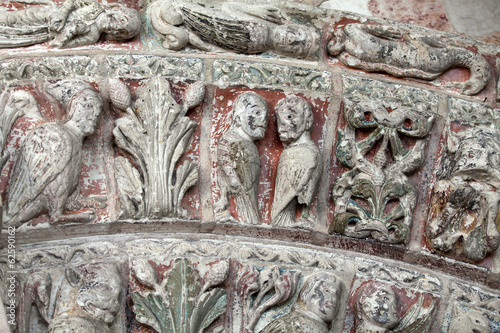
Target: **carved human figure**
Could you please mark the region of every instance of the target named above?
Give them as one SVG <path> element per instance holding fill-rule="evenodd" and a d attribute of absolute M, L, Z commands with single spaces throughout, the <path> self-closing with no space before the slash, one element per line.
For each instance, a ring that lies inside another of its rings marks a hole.
<path fill-rule="evenodd" d="M 279 135 L 281 141 L 285 147 L 280 157 L 277 172 L 274 198 L 271 215 L 273 225 L 283 227 L 299 226 L 310 227 L 315 221 L 315 217 L 309 213 L 309 208 L 316 195 L 318 184 L 322 171 L 322 157 L 318 148 L 311 138 L 311 134 L 313 123 L 313 117 L 311 105 L 304 99 L 294 94 L 279 101 L 275 109 Z M 303 210 L 300 220 L 296 222 L 295 217 L 297 204 L 302 204 L 306 206 Z"/>
<path fill-rule="evenodd" d="M 335 56 L 346 66 L 357 68 L 367 71 L 382 71 L 398 77 L 412 77 L 427 80 L 433 80 L 449 69 L 458 67 L 470 69 L 470 78 L 464 82 L 452 82 L 445 85 L 459 89 L 463 94 L 474 95 L 481 91 L 488 83 L 492 76 L 491 67 L 485 58 L 465 49 L 451 46 L 445 42 L 429 36 L 387 25 L 351 23 L 335 30 L 331 39 L 327 45 L 327 50 L 330 55 Z"/>
<path fill-rule="evenodd" d="M 20 47 L 49 41 L 53 47 L 66 48 L 95 44 L 103 33 L 107 39 L 121 41 L 129 39 L 137 35 L 140 29 L 140 18 L 137 11 L 120 4 L 115 4 L 107 6 L 103 6 L 95 0 L 68 0 L 59 6 L 52 3 L 50 6 L 34 7 L 21 10 L 7 11 L 0 12 L 0 48 Z"/>
<path fill-rule="evenodd" d="M 267 128 L 268 114 L 268 106 L 265 100 L 257 94 L 252 92 L 246 92 L 238 97 L 234 103 L 232 121 L 229 129 L 221 138 L 217 145 L 218 177 L 218 183 L 220 190 L 220 198 L 216 204 L 216 219 L 220 221 L 237 221 L 228 211 L 229 204 L 228 195 L 235 199 L 240 221 L 247 224 L 256 224 L 260 223 L 259 209 L 257 200 L 260 171 L 260 157 L 254 142 L 264 137 Z"/>
<path fill-rule="evenodd" d="M 319 35 L 315 30 L 304 25 L 292 24 L 282 24 L 279 8 L 268 5 L 231 2 L 226 2 L 215 8 L 209 8 L 186 1 L 175 2 L 160 0 L 150 6 L 149 13 L 153 27 L 163 38 L 163 46 L 168 49 L 179 50 L 189 44 L 202 50 L 209 51 L 215 51 L 228 50 L 240 53 L 254 54 L 273 50 L 277 53 L 297 58 L 310 58 L 317 57 L 320 39 Z"/>
<path fill-rule="evenodd" d="M 452 250 L 458 242 L 462 242 L 461 251 L 466 258 L 475 261 L 483 260 L 487 254 L 496 250 L 500 244 L 500 235 L 497 224 L 499 213 L 500 194 L 498 190 L 500 186 L 500 135 L 494 131 L 483 128 L 477 128 L 466 130 L 454 135 L 448 128 L 448 136 L 447 149 L 449 153 L 441 180 L 436 183 L 431 204 L 432 209 L 430 218 L 427 228 L 427 234 L 431 240 L 431 244 L 434 248 L 446 252 Z M 464 228 L 465 224 L 470 227 Z"/>
<path fill-rule="evenodd" d="M 79 194 L 79 184 L 82 155 L 82 147 L 84 138 L 94 133 L 103 104 L 99 95 L 85 82 L 74 80 L 64 80 L 46 87 L 47 92 L 54 96 L 65 108 L 68 119 L 65 123 L 61 124 L 53 122 L 42 124 L 27 134 L 19 150 L 12 172 L 7 190 L 8 194 L 8 207 L 4 220 L 8 226 L 18 226 L 44 213 L 48 213 L 51 224 L 71 222 L 88 222 L 94 219 L 95 215 L 94 211 L 69 214 L 64 214 L 69 202 L 73 201 Z"/>
<path fill-rule="evenodd" d="M 398 309 L 399 307 L 395 293 L 391 286 L 382 283 L 372 282 L 368 282 L 360 287 L 357 292 L 355 304 L 356 318 L 356 332 L 363 333 L 377 333 L 390 332 L 398 324 L 399 320 Z"/>
<path fill-rule="evenodd" d="M 55 285 L 48 274 L 38 272 L 31 275 L 28 280 L 25 290 L 25 306 L 28 310 L 33 302 L 37 305 L 40 315 L 48 323 L 48 333 L 63 333 L 67 332 L 78 333 L 100 332 L 105 333 L 111 332 L 109 326 L 114 320 L 120 306 L 119 297 L 122 287 L 121 276 L 114 264 L 96 262 L 81 265 L 74 268 L 70 267 L 66 268 L 64 276 L 59 285 Z M 29 316 L 21 328 L 21 333 L 30 332 L 29 321 Z M 55 292 L 50 293 L 52 288 L 58 288 Z"/>
<path fill-rule="evenodd" d="M 329 325 L 335 318 L 337 314 L 339 306 L 339 302 L 344 288 L 342 281 L 332 273 L 322 272 L 313 275 L 306 280 L 294 305 L 291 313 L 278 318 L 266 326 L 261 332 L 264 333 L 325 333 L 329 332 Z"/>

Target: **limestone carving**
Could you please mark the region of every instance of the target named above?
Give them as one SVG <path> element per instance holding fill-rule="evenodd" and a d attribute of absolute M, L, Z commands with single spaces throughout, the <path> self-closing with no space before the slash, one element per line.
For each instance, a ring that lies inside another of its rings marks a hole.
<path fill-rule="evenodd" d="M 194 47 L 206 51 L 217 51 L 228 50 L 240 53 L 254 54 L 270 51 L 297 58 L 308 58 L 317 57 L 320 37 L 315 30 L 304 25 L 283 23 L 279 8 L 270 5 L 230 2 L 226 2 L 215 8 L 210 8 L 186 1 L 173 2 L 160 0 L 152 4 L 149 8 L 149 16 L 155 32 L 162 37 L 163 47 L 172 50 L 180 50 L 189 44 Z"/>
<path fill-rule="evenodd" d="M 258 150 L 253 141 L 261 139 L 265 136 L 267 127 L 268 105 L 262 97 L 252 92 L 248 92 L 239 96 L 234 103 L 232 118 L 232 122 L 229 129 L 219 140 L 217 148 L 217 166 L 218 183 L 220 190 L 220 198 L 216 205 L 216 220 L 223 221 L 239 221 L 232 216 L 228 210 L 229 206 L 228 195 L 235 199 L 240 221 L 247 224 L 260 224 L 259 208 L 257 199 L 260 171 L 260 158 Z"/>
<path fill-rule="evenodd" d="M 115 316 L 121 305 L 119 298 L 122 287 L 121 277 L 115 264 L 99 262 L 93 262 L 74 267 L 67 267 L 60 281 L 54 281 L 49 273 L 43 272 L 35 272 L 30 275 L 25 286 L 25 295 L 23 303 L 25 319 L 20 326 L 20 332 L 25 333 L 30 332 L 30 320 L 32 312 L 31 307 L 35 304 L 41 317 L 48 325 L 48 332 L 52 333 L 73 332 L 77 333 L 100 332 L 107 333 L 111 332 L 109 325 L 115 320 Z"/>
<path fill-rule="evenodd" d="M 65 110 L 68 120 L 62 124 L 56 123 L 44 123 L 28 133 L 21 146 L 18 153 L 7 190 L 8 196 L 8 207 L 4 220 L 10 226 L 18 226 L 44 213 L 48 213 L 51 224 L 74 222 L 91 222 L 95 217 L 95 213 L 91 211 L 69 214 L 65 214 L 65 210 L 73 208 L 80 209 L 85 207 L 103 208 L 101 203 L 89 199 L 79 198 L 79 184 L 82 155 L 82 145 L 85 138 L 94 133 L 102 108 L 102 102 L 100 97 L 93 88 L 85 82 L 76 80 L 64 80 L 57 83 L 47 85 L 45 90 L 59 101 Z"/>
<path fill-rule="evenodd" d="M 197 124 L 186 116 L 188 110 L 200 104 L 204 100 L 205 85 L 200 81 L 189 86 L 184 95 L 184 103 L 181 107 L 174 99 L 169 82 L 163 78 L 157 77 L 148 80 L 136 93 L 136 100 L 133 104 L 128 87 L 119 80 L 111 81 L 109 94 L 112 104 L 118 109 L 126 111 L 126 115 L 118 119 L 113 132 L 117 146 L 127 153 L 138 168 L 133 166 L 128 158 L 118 157 L 115 161 L 115 167 L 124 218 L 134 218 L 187 217 L 187 212 L 182 206 L 182 200 L 187 190 L 197 182 L 198 175 L 197 164 L 188 160 L 177 166 L 179 160 L 188 147 Z"/>
<path fill-rule="evenodd" d="M 470 72 L 470 78 L 464 82 L 456 82 L 444 83 L 443 85 L 459 89 L 463 94 L 470 95 L 478 94 L 488 83 L 492 76 L 492 71 L 488 62 L 481 56 L 465 49 L 451 46 L 445 41 L 413 31 L 408 31 L 394 26 L 370 24 L 351 23 L 335 30 L 332 37 L 327 46 L 327 50 L 330 55 L 335 56 L 346 66 L 357 68 L 367 71 L 382 71 L 398 77 L 412 77 L 427 80 L 434 80 L 450 68 L 467 68 Z"/>
<path fill-rule="evenodd" d="M 383 283 L 374 281 L 370 281 L 363 284 L 356 292 L 355 307 L 356 332 L 365 333 L 393 333 L 400 332 L 425 333 L 430 331 L 434 314 L 437 308 L 437 303 L 434 299 L 428 304 L 424 305 L 424 296 L 420 295 L 416 303 L 413 304 L 403 316 L 401 313 L 401 305 L 395 289 L 390 285 Z"/>
<path fill-rule="evenodd" d="M 278 102 L 275 109 L 279 135 L 281 141 L 285 146 L 279 161 L 277 173 L 274 198 L 271 215 L 273 226 L 290 227 L 296 226 L 307 227 L 314 227 L 316 217 L 310 214 L 309 208 L 315 198 L 322 171 L 322 156 L 318 148 L 311 138 L 311 134 L 313 123 L 313 117 L 311 105 L 304 99 L 295 95 L 291 95 Z M 295 219 L 297 203 L 306 205 L 298 222 Z"/>
<path fill-rule="evenodd" d="M 407 243 L 417 196 L 416 186 L 406 177 L 420 167 L 424 160 L 425 154 L 426 137 L 429 133 L 435 116 L 429 111 L 419 112 L 406 107 L 399 107 L 389 113 L 381 102 L 362 100 L 358 101 L 345 97 L 344 102 L 344 116 L 347 123 L 345 130 L 339 129 L 336 147 L 337 158 L 342 164 L 351 169 L 343 174 L 335 181 L 332 191 L 336 215 L 330 227 L 330 232 L 334 231 L 351 237 L 362 238 L 371 237 L 382 242 L 395 243 Z M 360 130 L 371 131 L 365 139 L 358 140 L 355 133 Z M 367 156 L 379 141 L 380 145 L 372 160 Z M 413 147 L 407 147 L 404 140 L 405 136 L 416 141 Z M 389 201 L 397 201 L 397 206 L 386 207 Z"/>
<path fill-rule="evenodd" d="M 331 273 L 321 272 L 310 276 L 305 282 L 300 292 L 297 300 L 291 313 L 278 318 L 266 326 L 261 332 L 264 333 L 329 333 L 328 326 L 335 318 L 338 311 L 340 298 L 344 288 L 342 281 L 337 277 Z"/>
<path fill-rule="evenodd" d="M 296 292 L 301 273 L 295 271 L 287 272 L 283 272 L 276 266 L 272 266 L 266 267 L 259 271 L 255 266 L 247 265 L 239 272 L 236 284 L 236 298 L 232 309 L 238 307 L 235 317 L 235 321 L 233 327 L 241 332 L 246 332 L 250 333 L 254 332 L 255 327 L 263 314 L 271 308 L 284 303 L 290 299 Z"/>
<path fill-rule="evenodd" d="M 95 0 L 67 0 L 61 6 L 47 1 L 45 6 L 35 7 L 20 10 L 0 11 L 0 48 L 20 47 L 49 41 L 52 46 L 58 48 L 67 48 L 95 44 L 103 33 L 107 39 L 121 41 L 129 39 L 138 34 L 140 29 L 140 19 L 137 11 L 119 4 L 115 4 L 108 6 L 103 6 Z"/>
<path fill-rule="evenodd" d="M 432 247 L 440 251 L 454 253 L 473 261 L 479 261 L 498 248 L 500 241 L 500 235 L 498 228 L 500 194 L 498 190 L 500 186 L 500 159 L 498 153 L 500 149 L 500 136 L 497 132 L 484 128 L 477 127 L 464 130 L 456 134 L 447 129 L 447 149 L 448 153 L 442 168 L 441 179 L 436 183 L 431 201 L 431 213 L 427 227 L 427 233 Z"/>
<path fill-rule="evenodd" d="M 183 333 L 195 333 L 202 332 L 226 311 L 226 291 L 219 287 L 227 278 L 229 271 L 229 262 L 225 260 L 219 260 L 210 264 L 207 271 L 203 277 L 204 284 L 199 283 L 200 277 L 195 268 L 187 259 L 176 259 L 173 263 L 171 269 L 161 281 L 150 263 L 142 259 L 132 261 L 132 271 L 135 278 L 142 286 L 147 287 L 147 291 L 137 291 L 132 293 L 132 299 L 134 303 L 133 310 L 137 321 L 150 327 L 160 333 L 178 332 Z"/>

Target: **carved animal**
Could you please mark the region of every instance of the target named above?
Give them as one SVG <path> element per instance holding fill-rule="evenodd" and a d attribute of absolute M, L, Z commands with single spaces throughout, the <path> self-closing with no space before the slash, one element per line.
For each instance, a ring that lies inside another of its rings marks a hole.
<path fill-rule="evenodd" d="M 453 317 L 450 324 L 448 332 L 451 333 L 490 333 L 491 329 L 488 321 L 479 311 L 473 310 L 467 310 L 463 309 L 458 305 L 453 306 Z"/>
<path fill-rule="evenodd" d="M 297 96 L 288 96 L 277 103 L 276 110 L 279 136 L 285 148 L 280 157 L 277 172 L 274 199 L 272 206 L 271 218 L 274 226 L 288 227 L 296 225 L 295 216 L 297 203 L 306 205 L 299 223 L 306 227 L 310 227 L 314 219 L 309 213 L 309 207 L 315 197 L 322 170 L 322 156 L 317 146 L 311 139 L 310 134 L 312 130 L 313 118 L 311 107 L 307 101 Z"/>
<path fill-rule="evenodd" d="M 8 48 L 32 45 L 49 41 L 53 47 L 62 48 L 77 47 L 96 43 L 102 34 L 105 34 L 107 39 L 120 41 L 130 39 L 139 33 L 140 27 L 140 19 L 137 11 L 119 4 L 108 6 L 103 6 L 94 0 L 68 0 L 59 6 L 54 5 L 0 12 L 0 48 Z"/>
<path fill-rule="evenodd" d="M 79 194 L 78 187 L 80 175 L 82 146 L 84 138 L 94 133 L 102 107 L 102 102 L 98 94 L 84 82 L 67 80 L 47 87 L 48 92 L 57 97 L 66 108 L 70 118 L 67 122 L 61 125 L 56 123 L 46 123 L 37 127 L 28 134 L 20 148 L 12 173 L 8 187 L 8 208 L 5 220 L 8 226 L 18 226 L 27 221 L 44 213 L 49 213 L 50 224 L 70 222 L 88 222 L 94 219 L 95 215 L 92 211 L 65 215 L 64 212 L 70 199 L 74 199 Z"/>
<path fill-rule="evenodd" d="M 412 77 L 427 80 L 434 80 L 450 68 L 467 68 L 470 72 L 470 78 L 464 82 L 454 82 L 443 84 L 458 89 L 466 95 L 473 95 L 479 93 L 488 83 L 492 76 L 491 68 L 485 58 L 465 49 L 451 46 L 438 39 L 385 25 L 362 24 L 354 23 L 334 31 L 334 37 L 328 42 L 327 49 L 329 54 L 338 58 L 340 62 L 347 66 L 361 69 L 367 71 L 382 71 L 398 77 Z"/>
<path fill-rule="evenodd" d="M 319 34 L 312 29 L 303 25 L 291 24 L 281 24 L 279 9 L 268 5 L 252 5 L 247 3 L 227 2 L 214 10 L 188 2 L 157 1 L 151 5 L 149 12 L 152 24 L 157 33 L 163 36 L 163 47 L 173 50 L 180 50 L 188 44 L 205 51 L 220 51 L 224 49 L 240 53 L 254 54 L 273 50 L 281 54 L 299 58 L 307 58 L 316 57 L 319 46 Z"/>
<path fill-rule="evenodd" d="M 268 107 L 266 101 L 256 93 L 246 93 L 241 95 L 236 99 L 233 109 L 233 119 L 229 130 L 223 135 L 218 144 L 217 151 L 219 186 L 221 193 L 221 198 L 216 204 L 217 220 L 234 220 L 227 211 L 229 204 L 227 196 L 232 195 L 235 199 L 241 222 L 249 224 L 256 224 L 260 223 L 259 208 L 257 200 L 260 171 L 260 158 L 257 148 L 252 141 L 264 138 L 267 127 L 267 117 Z"/>

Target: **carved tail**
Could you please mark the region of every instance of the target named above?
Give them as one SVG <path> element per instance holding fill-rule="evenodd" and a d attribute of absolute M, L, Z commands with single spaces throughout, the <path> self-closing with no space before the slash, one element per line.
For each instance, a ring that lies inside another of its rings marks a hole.
<path fill-rule="evenodd" d="M 484 57 L 467 50 L 457 48 L 454 59 L 454 67 L 463 67 L 468 68 L 470 72 L 470 76 L 468 80 L 464 82 L 452 83 L 447 84 L 447 85 L 460 89 L 463 94 L 470 95 L 474 95 L 480 92 L 488 84 L 491 79 L 492 75 L 491 67 Z"/>

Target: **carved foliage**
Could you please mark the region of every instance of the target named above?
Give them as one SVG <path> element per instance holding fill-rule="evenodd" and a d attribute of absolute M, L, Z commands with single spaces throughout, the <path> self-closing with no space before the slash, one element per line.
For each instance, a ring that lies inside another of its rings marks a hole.
<path fill-rule="evenodd" d="M 226 311 L 226 291 L 218 286 L 226 280 L 230 264 L 225 260 L 221 260 L 210 266 L 203 278 L 204 284 L 200 284 L 200 276 L 191 263 L 186 259 L 176 259 L 173 263 L 171 269 L 164 279 L 160 281 L 154 268 L 146 260 L 135 260 L 132 264 L 132 272 L 138 282 L 152 291 L 137 291 L 132 293 L 132 299 L 134 303 L 133 310 L 135 312 L 137 321 L 151 327 L 160 333 L 178 332 L 183 333 L 195 333 L 202 332 Z"/>
<path fill-rule="evenodd" d="M 270 266 L 265 268 L 260 271 L 252 265 L 248 265 L 243 268 L 238 275 L 236 286 L 236 301 L 241 309 L 241 315 L 239 318 L 239 323 L 235 323 L 234 327 L 240 326 L 240 332 L 253 332 L 256 325 L 263 314 L 268 310 L 289 300 L 296 292 L 301 274 L 300 272 L 283 272 L 276 266 Z"/>
<path fill-rule="evenodd" d="M 137 92 L 137 99 L 134 104 L 137 115 L 133 112 L 127 111 L 128 115 L 117 120 L 113 133 L 115 137 L 117 146 L 128 153 L 142 174 L 142 178 L 129 161 L 119 157 L 115 162 L 115 167 L 117 178 L 122 180 L 118 184 L 124 208 L 123 217 L 130 218 L 147 217 L 151 218 L 168 217 L 187 217 L 187 213 L 182 207 L 182 200 L 188 189 L 196 183 L 198 175 L 196 164 L 190 161 L 185 161 L 176 168 L 177 163 L 188 147 L 197 124 L 186 116 L 187 110 L 201 103 L 204 97 L 204 84 L 200 82 L 191 85 L 187 90 L 184 97 L 184 103 L 181 107 L 173 98 L 169 81 L 156 77 L 148 80 L 145 85 L 139 88 Z"/>
<path fill-rule="evenodd" d="M 416 186 L 405 176 L 412 173 L 420 167 L 424 160 L 425 138 L 429 134 L 434 118 L 430 111 L 416 111 L 406 107 L 400 107 L 389 112 L 382 103 L 365 100 L 358 101 L 344 97 L 344 115 L 346 123 L 345 129 L 339 129 L 336 147 L 336 156 L 342 164 L 352 169 L 338 177 L 331 192 L 335 202 L 335 217 L 329 232 L 335 232 L 353 237 L 362 238 L 371 237 L 380 241 L 392 243 L 406 243 L 408 240 L 412 217 L 417 198 Z M 413 147 L 407 143 L 408 139 L 415 141 Z M 359 133 L 367 133 L 363 139 L 359 138 Z"/>

